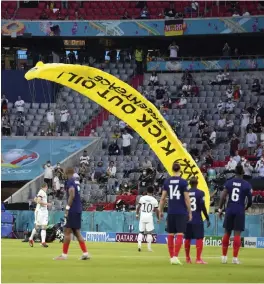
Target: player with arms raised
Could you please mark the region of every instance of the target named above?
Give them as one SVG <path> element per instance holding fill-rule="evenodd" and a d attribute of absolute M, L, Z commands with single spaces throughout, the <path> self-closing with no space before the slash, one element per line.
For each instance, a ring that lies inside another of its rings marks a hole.
<path fill-rule="evenodd" d="M 66 183 L 66 187 L 68 202 L 66 207 L 65 216 L 66 222 L 64 230 L 64 235 L 63 252 L 61 256 L 54 259 L 57 260 L 66 260 L 68 255 L 68 251 L 71 239 L 72 232 L 76 237 L 79 243 L 81 249 L 83 253 L 81 260 L 86 260 L 90 258 L 88 254 L 85 242 L 82 236 L 80 231 L 81 227 L 81 222 L 82 208 L 80 194 L 80 190 L 79 181 L 76 182 L 74 176 L 74 170 L 71 168 L 66 169 L 66 174 L 68 179 Z"/>
<path fill-rule="evenodd" d="M 46 231 L 48 223 L 48 206 L 50 205 L 47 201 L 47 193 L 48 187 L 46 183 L 44 183 L 38 193 L 36 198 L 34 200 L 37 204 L 35 211 L 35 226 L 32 231 L 31 235 L 29 239 L 29 244 L 32 248 L 34 244 L 34 237 L 38 230 L 41 228 L 41 246 L 45 248 L 49 247 L 46 243 Z"/>
<path fill-rule="evenodd" d="M 170 256 L 170 260 L 171 264 L 182 265 L 178 257 L 183 241 L 183 236 L 186 230 L 187 222 L 192 220 L 192 216 L 191 207 L 188 189 L 188 184 L 186 180 L 181 177 L 181 170 L 180 165 L 176 162 L 174 162 L 172 168 L 174 175 L 164 181 L 162 196 L 160 202 L 160 218 L 163 218 L 163 214 L 164 204 L 168 195 L 168 216 L 167 221 L 168 243 L 168 248 Z M 174 235 L 176 235 L 175 244 L 174 243 Z"/>
<path fill-rule="evenodd" d="M 147 195 L 140 197 L 138 207 L 137 205 L 136 213 L 136 217 L 138 220 L 139 216 L 139 211 L 140 213 L 139 229 L 138 240 L 138 251 L 141 251 L 141 245 L 143 240 L 143 236 L 145 232 L 147 235 L 147 239 L 146 237 L 148 247 L 148 251 L 152 251 L 151 246 L 151 244 L 153 240 L 152 234 L 154 230 L 153 212 L 155 212 L 159 223 L 159 217 L 158 202 L 153 196 L 154 189 L 151 185 L 147 189 Z"/>
<path fill-rule="evenodd" d="M 196 264 L 208 264 L 202 260 L 201 256 L 203 248 L 204 226 L 202 216 L 202 211 L 207 221 L 207 227 L 209 227 L 210 223 L 208 214 L 206 210 L 204 199 L 204 191 L 197 189 L 198 180 L 195 176 L 190 179 L 190 185 L 191 187 L 189 191 L 190 200 L 192 213 L 192 221 L 188 222 L 186 231 L 185 236 L 185 243 L 186 263 L 192 263 L 190 256 L 190 250 L 191 240 L 194 239 L 196 240 Z"/>
<path fill-rule="evenodd" d="M 245 225 L 245 212 L 252 204 L 252 188 L 250 184 L 242 178 L 244 173 L 243 167 L 241 164 L 237 164 L 235 171 L 237 176 L 229 180 L 225 183 L 223 192 L 220 199 L 219 214 L 220 220 L 222 217 L 222 208 L 225 203 L 227 196 L 229 197 L 228 200 L 224 222 L 223 226 L 225 230 L 225 233 L 222 240 L 222 263 L 227 263 L 227 255 L 229 243 L 230 236 L 233 230 L 234 231 L 233 252 L 233 257 L 232 264 L 240 264 L 238 259 L 238 255 L 241 244 L 241 232 L 244 231 Z M 247 197 L 247 204 L 245 208 L 245 205 Z"/>

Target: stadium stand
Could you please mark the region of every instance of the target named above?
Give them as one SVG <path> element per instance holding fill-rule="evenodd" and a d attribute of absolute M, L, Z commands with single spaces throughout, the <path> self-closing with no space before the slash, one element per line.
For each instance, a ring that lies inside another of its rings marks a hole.
<path fill-rule="evenodd" d="M 115 20 L 123 18 L 124 19 L 163 19 L 168 9 L 173 9 L 176 16 L 188 18 L 205 17 L 230 17 L 237 14 L 241 16 L 244 15 L 262 15 L 263 12 L 258 1 L 243 1 L 243 3 L 239 3 L 237 2 L 231 3 L 227 1 L 219 2 L 219 5 L 208 1 L 197 1 L 197 6 L 194 7 L 192 1 L 175 1 L 172 5 L 167 1 L 147 1 L 147 16 L 142 16 L 143 2 L 141 4 L 134 1 L 126 2 L 128 1 L 70 1 L 68 7 L 62 7 L 61 1 L 55 1 L 50 3 L 46 2 L 39 2 L 38 8 L 18 8 L 15 2 L 2 1 L 1 3 L 2 9 L 2 19 L 19 19 L 36 20 L 36 19 L 49 20 Z"/>

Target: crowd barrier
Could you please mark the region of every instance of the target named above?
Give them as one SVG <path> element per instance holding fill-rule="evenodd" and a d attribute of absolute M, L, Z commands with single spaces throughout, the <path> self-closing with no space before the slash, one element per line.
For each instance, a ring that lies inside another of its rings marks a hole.
<path fill-rule="evenodd" d="M 128 233 L 138 233 L 138 221 L 135 212 L 128 212 L 104 211 L 102 212 L 83 212 L 82 217 L 82 231 L 87 232 L 104 232 L 109 233 L 113 232 Z M 245 231 L 243 234 L 244 237 L 264 237 L 264 215 L 246 215 L 246 224 Z M 34 224 L 34 211 L 8 211 L 13 214 L 15 221 L 15 229 L 20 232 L 28 229 L 31 230 Z M 221 236 L 224 234 L 223 225 L 216 214 L 209 214 L 211 225 L 209 228 L 205 228 L 205 236 Z M 54 224 L 59 223 L 61 218 L 65 215 L 63 211 L 54 211 L 49 213 L 49 223 Z M 158 235 L 162 235 L 166 233 L 165 230 L 166 223 L 165 222 L 166 215 L 160 224 L 156 224 L 156 218 L 154 218 L 155 222 L 155 233 Z"/>

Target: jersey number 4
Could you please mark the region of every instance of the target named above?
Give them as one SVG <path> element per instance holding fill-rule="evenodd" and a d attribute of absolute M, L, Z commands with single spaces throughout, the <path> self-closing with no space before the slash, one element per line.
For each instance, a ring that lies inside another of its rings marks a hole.
<path fill-rule="evenodd" d="M 174 186 L 173 185 L 169 185 L 170 190 L 170 194 L 169 198 L 172 199 L 174 199 L 175 196 L 177 200 L 179 200 L 181 196 L 181 194 L 179 190 L 178 189 L 178 185 Z"/>

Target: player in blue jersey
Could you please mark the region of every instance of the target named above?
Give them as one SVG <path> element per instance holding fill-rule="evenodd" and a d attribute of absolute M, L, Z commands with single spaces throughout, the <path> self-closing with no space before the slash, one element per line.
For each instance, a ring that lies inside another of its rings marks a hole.
<path fill-rule="evenodd" d="M 167 221 L 168 243 L 168 248 L 170 256 L 170 260 L 171 264 L 182 264 L 178 258 L 179 253 L 183 242 L 183 236 L 186 230 L 187 222 L 192 220 L 192 215 L 187 181 L 181 177 L 181 170 L 180 165 L 176 162 L 174 162 L 172 168 L 174 175 L 164 181 L 162 196 L 160 202 L 160 219 L 163 218 L 163 212 L 165 201 L 168 196 L 168 214 Z M 175 245 L 174 242 L 174 237 L 176 234 Z"/>
<path fill-rule="evenodd" d="M 209 217 L 205 205 L 204 198 L 205 196 L 202 190 L 197 189 L 198 180 L 195 176 L 190 179 L 190 185 L 191 187 L 189 191 L 190 200 L 192 213 L 192 219 L 187 225 L 185 236 L 185 244 L 186 262 L 191 264 L 190 251 L 191 240 L 194 239 L 196 240 L 196 263 L 199 264 L 208 264 L 202 260 L 201 256 L 203 248 L 204 226 L 202 216 L 202 212 L 207 220 L 207 227 L 211 226 L 210 225 Z"/>
<path fill-rule="evenodd" d="M 61 256 L 54 259 L 57 260 L 67 260 L 68 251 L 71 239 L 72 232 L 76 237 L 79 243 L 81 249 L 83 253 L 81 260 L 86 260 L 90 258 L 87 250 L 85 242 L 82 236 L 80 231 L 81 227 L 81 223 L 82 207 L 80 195 L 80 187 L 78 177 L 74 172 L 75 171 L 71 168 L 66 169 L 67 181 L 65 185 L 67 194 L 67 198 L 68 200 L 65 212 L 65 220 L 64 235 L 63 252 Z"/>
<path fill-rule="evenodd" d="M 242 178 L 244 173 L 243 166 L 240 164 L 238 164 L 235 169 L 236 177 L 229 180 L 225 183 L 224 188 L 220 199 L 219 216 L 221 220 L 223 214 L 222 209 L 228 195 L 228 200 L 224 222 L 223 226 L 225 230 L 225 233 L 222 240 L 222 263 L 227 263 L 227 254 L 229 243 L 230 236 L 233 230 L 234 231 L 233 252 L 233 257 L 232 264 L 240 264 L 238 258 L 238 254 L 241 244 L 241 232 L 244 231 L 245 225 L 245 212 L 252 204 L 252 188 L 250 184 Z"/>

